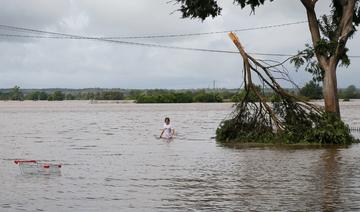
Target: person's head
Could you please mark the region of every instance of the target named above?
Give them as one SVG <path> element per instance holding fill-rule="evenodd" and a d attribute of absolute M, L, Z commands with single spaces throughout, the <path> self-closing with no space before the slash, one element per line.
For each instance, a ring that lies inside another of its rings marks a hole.
<path fill-rule="evenodd" d="M 170 118 L 166 117 L 164 121 L 165 121 L 166 124 L 169 124 L 170 122 Z"/>

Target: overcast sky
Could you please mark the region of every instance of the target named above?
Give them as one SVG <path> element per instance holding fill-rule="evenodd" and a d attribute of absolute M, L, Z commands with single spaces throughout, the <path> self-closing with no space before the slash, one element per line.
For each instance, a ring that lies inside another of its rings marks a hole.
<path fill-rule="evenodd" d="M 241 86 L 242 72 L 242 62 L 240 56 L 229 54 L 196 52 L 124 45 L 88 40 L 74 40 L 15 38 L 0 37 L 0 88 L 6 88 L 18 85 L 23 88 L 86 88 L 90 87 L 117 88 L 210 88 L 214 79 L 218 87 L 235 88 Z M 300 1 L 278 0 L 257 10 L 255 15 L 251 15 L 249 10 L 242 10 L 237 6 L 232 5 L 233 0 L 219 0 L 220 4 L 223 8 L 222 16 L 202 22 L 198 20 L 182 19 L 180 12 L 174 12 L 179 6 L 164 0 L 41 0 L 2 0 L 0 10 L 0 24 L 88 36 L 139 36 L 143 35 L 189 33 L 219 31 L 286 23 L 306 20 L 305 11 Z M 241 32 L 237 33 L 248 52 L 278 53 L 293 54 L 302 49 L 311 40 L 306 23 L 287 27 Z M 130 41 L 186 47 L 228 50 L 236 50 L 226 34 L 178 38 L 139 39 Z M 354 58 L 348 69 L 338 69 L 338 87 L 343 87 L 353 84 L 360 88 L 359 75 L 360 58 Z M 356 34 L 348 44 L 350 55 L 360 55 L 360 34 Z M 297 74 L 289 64 L 292 78 L 301 86 L 311 78 L 310 74 L 301 72 Z M 317 8 L 320 14 L 326 12 L 330 1 L 322 0 Z M 0 34 L 32 34 L 6 30 L 0 27 Z M 285 58 L 270 58 L 280 60 Z"/>

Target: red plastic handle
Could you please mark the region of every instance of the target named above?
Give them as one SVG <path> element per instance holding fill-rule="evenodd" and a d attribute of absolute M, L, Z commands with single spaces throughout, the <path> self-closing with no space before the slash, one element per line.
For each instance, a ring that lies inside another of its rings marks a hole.
<path fill-rule="evenodd" d="M 37 161 L 35 160 L 15 160 L 15 162 L 14 160 L 15 164 L 24 163 L 37 163 Z"/>

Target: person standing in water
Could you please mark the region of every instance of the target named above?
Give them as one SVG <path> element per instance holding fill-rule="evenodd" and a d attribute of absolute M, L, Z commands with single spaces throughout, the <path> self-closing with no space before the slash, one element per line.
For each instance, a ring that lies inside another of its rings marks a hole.
<path fill-rule="evenodd" d="M 170 119 L 171 118 L 166 117 L 164 122 L 164 127 L 160 135 L 160 138 L 164 138 L 168 139 L 173 138 L 173 137 L 175 134 L 175 130 L 171 128 Z"/>

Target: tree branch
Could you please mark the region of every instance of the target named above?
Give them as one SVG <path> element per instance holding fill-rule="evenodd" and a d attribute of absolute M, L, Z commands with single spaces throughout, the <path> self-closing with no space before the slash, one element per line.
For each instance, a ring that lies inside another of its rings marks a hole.
<path fill-rule="evenodd" d="M 333 63 L 338 63 L 341 57 L 344 53 L 345 47 L 348 39 L 353 32 L 354 31 L 353 22 L 353 12 L 355 5 L 355 0 L 340 0 L 340 3 L 342 7 L 342 16 L 339 25 L 337 35 L 337 45 L 334 56 L 332 59 L 335 60 Z"/>
<path fill-rule="evenodd" d="M 301 1 L 304 6 L 306 10 L 309 24 L 309 27 L 311 35 L 312 41 L 314 48 L 316 47 L 318 43 L 321 39 L 321 37 L 318 20 L 317 21 L 317 16 L 315 10 L 315 5 L 317 2 L 317 0 L 301 0 Z M 324 70 L 326 70 L 326 68 L 325 68 L 328 64 L 328 58 L 323 55 L 318 54 L 320 53 L 315 52 L 315 53 L 320 65 L 323 69 Z"/>

